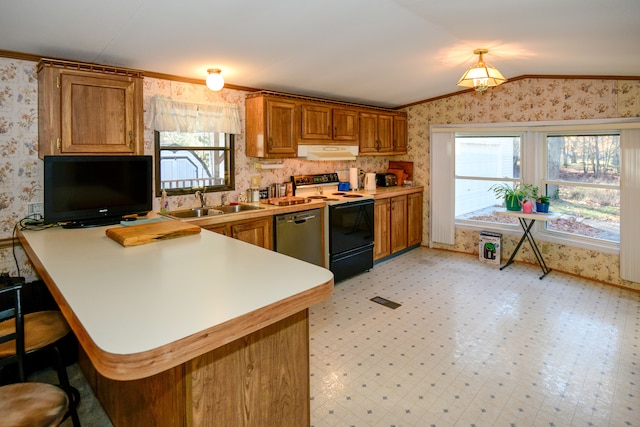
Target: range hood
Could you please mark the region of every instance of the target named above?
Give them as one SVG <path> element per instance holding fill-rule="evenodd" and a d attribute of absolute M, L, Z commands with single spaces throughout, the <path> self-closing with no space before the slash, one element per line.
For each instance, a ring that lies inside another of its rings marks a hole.
<path fill-rule="evenodd" d="M 358 153 L 358 146 L 334 145 L 298 145 L 298 157 L 306 158 L 306 160 L 327 161 L 350 160 L 355 160 Z"/>

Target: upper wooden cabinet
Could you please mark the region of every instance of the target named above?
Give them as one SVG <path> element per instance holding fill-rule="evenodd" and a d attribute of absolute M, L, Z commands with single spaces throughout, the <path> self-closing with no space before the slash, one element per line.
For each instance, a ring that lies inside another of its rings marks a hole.
<path fill-rule="evenodd" d="M 359 145 L 361 155 L 392 155 L 406 153 L 407 147 L 407 114 L 385 109 L 273 92 L 263 91 L 248 94 L 246 100 L 246 127 L 247 131 L 246 152 L 248 157 L 276 158 L 297 157 L 297 145 L 329 144 L 344 145 Z"/>
<path fill-rule="evenodd" d="M 143 117 L 142 74 L 138 71 L 88 64 L 51 60 L 42 60 L 38 66 L 39 155 L 40 159 L 47 155 L 102 155 L 143 154 L 144 150 L 143 131 Z"/>
<path fill-rule="evenodd" d="M 360 113 L 360 155 L 392 155 L 406 153 L 407 149 L 407 119 L 405 114 L 368 113 Z"/>
<path fill-rule="evenodd" d="M 395 153 L 407 153 L 407 115 L 393 115 L 393 144 L 392 151 Z"/>
<path fill-rule="evenodd" d="M 301 112 L 301 143 L 317 141 L 318 142 L 334 142 L 342 144 L 346 142 L 358 142 L 358 132 L 359 128 L 358 111 L 342 108 L 336 108 L 318 103 L 303 103 L 300 108 Z"/>
<path fill-rule="evenodd" d="M 293 100 L 260 94 L 256 96 L 248 96 L 246 100 L 246 155 L 250 157 L 276 158 L 297 157 L 297 136 L 299 130 L 296 111 L 298 103 Z"/>

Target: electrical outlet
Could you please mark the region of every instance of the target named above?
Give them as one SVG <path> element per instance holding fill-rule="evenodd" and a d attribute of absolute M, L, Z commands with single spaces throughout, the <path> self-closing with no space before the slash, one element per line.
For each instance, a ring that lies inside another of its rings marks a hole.
<path fill-rule="evenodd" d="M 39 215 L 43 216 L 44 214 L 44 206 L 43 202 L 37 202 L 35 203 L 29 203 L 28 206 L 28 214 L 29 216 L 34 215 Z"/>

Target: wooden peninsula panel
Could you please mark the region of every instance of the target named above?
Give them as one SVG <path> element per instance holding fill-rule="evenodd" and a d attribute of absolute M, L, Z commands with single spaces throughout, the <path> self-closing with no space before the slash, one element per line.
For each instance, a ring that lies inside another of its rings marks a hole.
<path fill-rule="evenodd" d="M 82 347 L 79 363 L 99 400 L 115 426 L 294 426 L 309 425 L 310 416 L 308 307 L 330 297 L 333 289 L 333 276 L 330 271 L 244 242 L 204 230 L 200 234 L 124 248 L 106 236 L 104 226 L 91 229 L 66 230 L 55 228 L 39 231 L 20 231 L 18 235 L 25 251 L 55 299 Z M 258 268 L 246 269 L 247 258 Z M 204 274 L 203 265 L 214 274 Z"/>

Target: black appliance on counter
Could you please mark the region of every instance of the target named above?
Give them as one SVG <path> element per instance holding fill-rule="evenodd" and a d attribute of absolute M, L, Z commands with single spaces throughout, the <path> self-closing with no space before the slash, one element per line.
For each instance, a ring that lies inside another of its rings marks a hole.
<path fill-rule="evenodd" d="M 376 185 L 379 187 L 388 187 L 397 186 L 397 175 L 396 175 L 392 173 L 376 173 Z"/>
<path fill-rule="evenodd" d="M 293 176 L 294 192 L 295 196 L 313 199 L 320 199 L 326 201 L 326 207 L 324 213 L 324 232 L 325 248 L 324 265 L 332 271 L 336 282 L 371 269 L 373 265 L 374 215 L 374 201 L 372 196 L 354 191 L 338 191 L 339 178 L 335 172 L 325 174 Z"/>

